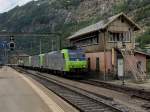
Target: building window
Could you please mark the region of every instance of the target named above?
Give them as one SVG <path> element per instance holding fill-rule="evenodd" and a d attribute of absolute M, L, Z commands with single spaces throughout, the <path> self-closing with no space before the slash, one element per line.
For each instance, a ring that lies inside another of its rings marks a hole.
<path fill-rule="evenodd" d="M 80 39 L 79 39 L 74 42 L 74 45 L 78 46 L 82 46 L 89 45 L 98 44 L 99 43 L 99 39 L 98 35 L 93 35 L 91 36 L 84 37 Z"/>
<path fill-rule="evenodd" d="M 124 19 L 122 18 L 121 17 L 121 22 L 124 23 Z"/>
<path fill-rule="evenodd" d="M 131 32 L 130 31 L 128 32 L 118 32 L 120 33 L 116 32 L 118 33 L 114 32 L 109 32 L 109 42 L 130 42 L 131 40 Z"/>
<path fill-rule="evenodd" d="M 88 71 L 92 70 L 91 69 L 91 61 L 89 56 L 88 58 Z"/>
<path fill-rule="evenodd" d="M 100 70 L 100 62 L 99 64 L 100 61 L 98 56 L 96 59 L 96 72 L 99 72 Z"/>

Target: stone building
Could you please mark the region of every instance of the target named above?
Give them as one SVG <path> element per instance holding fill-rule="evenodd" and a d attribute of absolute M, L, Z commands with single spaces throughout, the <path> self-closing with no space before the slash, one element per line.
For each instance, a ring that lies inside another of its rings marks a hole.
<path fill-rule="evenodd" d="M 9 58 L 8 63 L 13 65 L 22 64 L 23 63 L 23 59 L 26 57 L 28 57 L 30 56 L 22 52 L 17 52 L 17 53 L 10 55 Z"/>
<path fill-rule="evenodd" d="M 146 59 L 150 57 L 148 54 L 141 52 L 135 50 L 135 36 L 134 38 L 135 33 L 141 29 L 139 26 L 123 13 L 121 13 L 107 19 L 100 21 L 97 23 L 84 28 L 78 31 L 68 38 L 68 41 L 69 39 L 71 45 L 76 46 L 85 50 L 87 59 L 88 61 L 88 66 L 89 70 L 93 71 L 99 74 L 100 77 L 109 78 L 109 77 L 113 78 L 117 78 L 127 76 L 132 76 L 137 80 L 144 80 L 146 77 L 146 73 L 145 75 L 146 69 Z M 141 71 L 138 74 L 137 72 L 139 68 L 139 66 Z M 142 71 L 142 76 L 141 74 Z"/>

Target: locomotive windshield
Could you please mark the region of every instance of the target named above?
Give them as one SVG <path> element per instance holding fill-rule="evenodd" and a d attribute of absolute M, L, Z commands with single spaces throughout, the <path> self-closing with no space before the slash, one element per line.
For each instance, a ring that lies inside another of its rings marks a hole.
<path fill-rule="evenodd" d="M 69 57 L 71 61 L 80 61 L 85 60 L 85 55 L 83 51 L 79 50 L 69 50 Z"/>

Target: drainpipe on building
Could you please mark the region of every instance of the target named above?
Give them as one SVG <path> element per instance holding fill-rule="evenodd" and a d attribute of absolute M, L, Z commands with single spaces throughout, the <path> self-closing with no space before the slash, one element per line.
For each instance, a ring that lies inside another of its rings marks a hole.
<path fill-rule="evenodd" d="M 106 81 L 106 60 L 107 62 L 106 57 L 106 41 L 105 30 L 103 30 L 104 32 L 104 81 Z"/>
<path fill-rule="evenodd" d="M 126 69 L 126 56 L 124 54 L 123 58 L 124 66 L 123 65 L 124 73 L 122 79 L 122 85 L 125 85 L 125 81 Z M 125 42 L 121 42 L 123 43 L 122 47 L 123 47 L 124 50 L 125 48 L 125 54 L 126 52 L 126 46 Z"/>

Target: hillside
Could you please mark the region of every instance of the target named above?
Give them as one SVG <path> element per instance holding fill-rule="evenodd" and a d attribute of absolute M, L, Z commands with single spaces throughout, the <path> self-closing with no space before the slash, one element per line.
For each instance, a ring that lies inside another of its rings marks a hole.
<path fill-rule="evenodd" d="M 21 32 L 26 32 L 47 33 L 52 32 L 61 33 L 61 38 L 62 40 L 73 33 L 79 29 L 103 19 L 120 12 L 124 12 L 127 14 L 134 20 L 138 23 L 145 29 L 146 33 L 141 36 L 149 35 L 148 30 L 150 26 L 150 1 L 148 0 L 58 0 L 39 0 L 37 1 L 33 1 L 25 5 L 20 7 L 18 6 L 6 13 L 0 14 L 0 31 Z M 28 53 L 34 52 L 32 53 L 36 54 L 39 53 L 39 38 L 31 38 L 27 40 L 26 38 L 22 38 L 22 39 L 17 38 L 16 41 L 18 44 L 18 49 L 24 50 Z M 46 52 L 51 50 L 52 48 L 52 39 L 53 41 L 54 49 L 57 49 L 58 40 L 58 36 L 54 35 L 50 35 L 52 36 L 46 38 L 42 38 L 42 52 Z M 62 41 L 62 45 L 66 45 L 66 41 Z M 141 39 L 140 42 L 142 42 L 143 41 Z M 142 44 L 144 47 L 143 42 Z"/>

